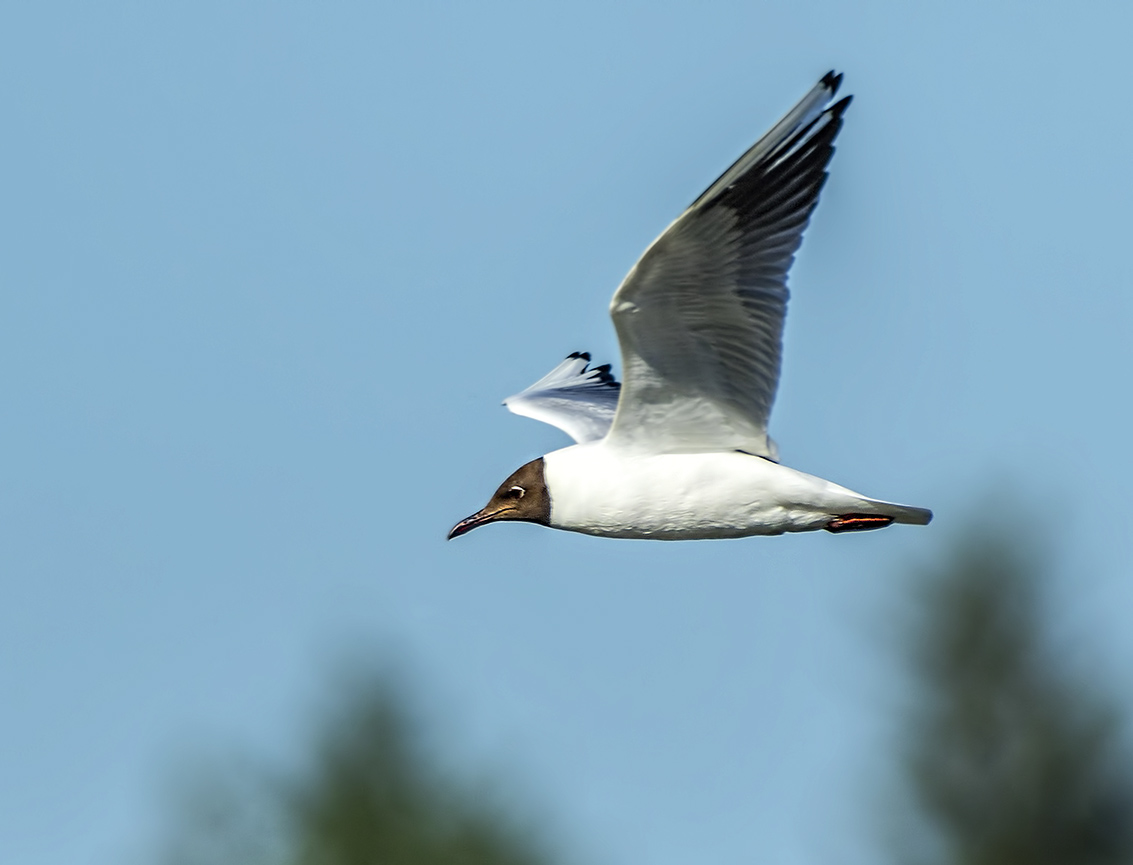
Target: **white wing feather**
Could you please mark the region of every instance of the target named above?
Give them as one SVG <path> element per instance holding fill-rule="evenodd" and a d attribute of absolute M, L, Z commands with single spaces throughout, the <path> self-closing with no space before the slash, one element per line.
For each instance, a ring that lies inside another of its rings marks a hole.
<path fill-rule="evenodd" d="M 619 446 L 658 452 L 741 450 L 775 459 L 774 447 L 766 431 L 779 377 L 782 331 L 788 296 L 787 273 L 821 189 L 848 97 L 826 109 L 842 78 L 830 73 L 793 109 L 710 186 L 644 253 L 615 293 L 609 308 L 621 343 L 624 383 L 608 441 Z"/>
<path fill-rule="evenodd" d="M 610 373 L 608 364 L 589 369 L 590 354 L 586 353 L 573 353 L 548 374 L 523 391 L 504 400 L 504 404 L 511 412 L 556 426 L 566 432 L 578 443 L 598 440 L 606 435 L 613 420 L 620 393 L 620 385 Z"/>

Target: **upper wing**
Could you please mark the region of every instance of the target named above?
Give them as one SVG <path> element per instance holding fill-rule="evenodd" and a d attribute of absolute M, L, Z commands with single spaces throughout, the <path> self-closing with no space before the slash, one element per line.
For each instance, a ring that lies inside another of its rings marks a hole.
<path fill-rule="evenodd" d="M 646 250 L 613 296 L 610 308 L 622 350 L 624 385 L 609 440 L 622 445 L 663 452 L 739 449 L 775 459 L 774 448 L 767 437 L 767 425 L 779 378 L 782 330 L 788 296 L 786 276 L 827 175 L 826 171 L 850 96 L 827 108 L 842 78 L 829 73 L 780 121 L 725 172 Z"/>
<path fill-rule="evenodd" d="M 621 386 L 610 373 L 609 363 L 589 369 L 590 353 L 575 353 L 570 355 L 547 375 L 523 391 L 504 400 L 504 404 L 513 413 L 545 422 L 564 430 L 578 443 L 602 439 L 610 428 L 618 402 Z"/>

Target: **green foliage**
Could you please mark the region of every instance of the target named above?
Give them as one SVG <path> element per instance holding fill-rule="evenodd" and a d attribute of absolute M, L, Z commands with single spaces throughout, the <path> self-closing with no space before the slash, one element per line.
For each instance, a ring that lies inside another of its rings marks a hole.
<path fill-rule="evenodd" d="M 325 717 L 312 746 L 313 757 L 307 769 L 285 777 L 239 765 L 224 773 L 210 772 L 190 790 L 181 812 L 180 825 L 164 860 L 170 865 L 544 865 L 550 861 L 531 837 L 499 806 L 490 805 L 491 796 L 446 776 L 422 746 L 401 693 L 386 676 L 355 677 L 338 710 Z"/>
<path fill-rule="evenodd" d="M 368 865 L 382 863 L 403 865 L 534 865 L 542 860 L 502 814 L 483 805 L 475 793 L 443 780 L 414 743 L 406 716 L 389 688 L 376 687 L 360 693 L 322 739 L 315 770 L 289 797 L 289 817 L 299 829 L 294 861 L 298 865 Z"/>
<path fill-rule="evenodd" d="M 1007 537 L 983 536 L 962 549 L 926 585 L 919 625 L 911 639 L 910 663 L 920 688 L 904 764 L 914 806 L 937 840 L 929 859 L 944 865 L 1120 865 L 1133 862 L 1133 775 L 1120 747 L 1118 712 L 1099 692 L 1067 673 L 1045 632 L 1041 570 L 1022 559 Z"/>

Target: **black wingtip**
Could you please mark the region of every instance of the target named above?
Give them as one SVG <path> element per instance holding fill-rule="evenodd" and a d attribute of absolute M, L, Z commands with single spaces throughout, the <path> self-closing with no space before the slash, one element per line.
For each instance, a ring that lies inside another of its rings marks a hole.
<path fill-rule="evenodd" d="M 844 76 L 840 73 L 836 73 L 832 69 L 821 79 L 821 82 L 830 92 L 831 97 L 836 94 Z"/>
<path fill-rule="evenodd" d="M 599 383 L 608 386 L 621 387 L 611 372 L 611 364 L 607 363 L 596 367 L 590 370 L 591 374 L 597 374 Z"/>
<path fill-rule="evenodd" d="M 579 374 L 589 377 L 591 384 L 602 385 L 619 388 L 619 384 L 611 371 L 611 364 L 607 363 L 592 368 L 586 367 Z M 588 365 L 591 361 L 591 354 L 587 352 L 572 352 L 567 359 L 583 359 Z"/>

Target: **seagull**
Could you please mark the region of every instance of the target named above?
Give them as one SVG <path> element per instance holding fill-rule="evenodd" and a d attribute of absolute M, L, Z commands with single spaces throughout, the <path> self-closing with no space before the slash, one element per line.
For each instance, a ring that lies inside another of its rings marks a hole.
<path fill-rule="evenodd" d="M 896 523 L 927 525 L 933 516 L 929 510 L 872 499 L 824 479 L 781 465 L 767 427 L 780 373 L 782 333 L 788 297 L 787 274 L 826 179 L 834 143 L 852 96 L 831 104 L 843 77 L 831 72 L 696 199 L 645 251 L 613 295 L 609 310 L 619 339 L 624 382 L 617 383 L 608 364 L 591 367 L 589 353 L 573 353 L 541 380 L 504 402 L 513 413 L 546 422 L 565 431 L 577 443 L 526 463 L 503 482 L 484 508 L 456 524 L 447 536 L 451 539 L 489 523 L 515 520 L 604 537 L 670 540 L 728 538 L 823 530 L 834 533 L 878 529 Z"/>

